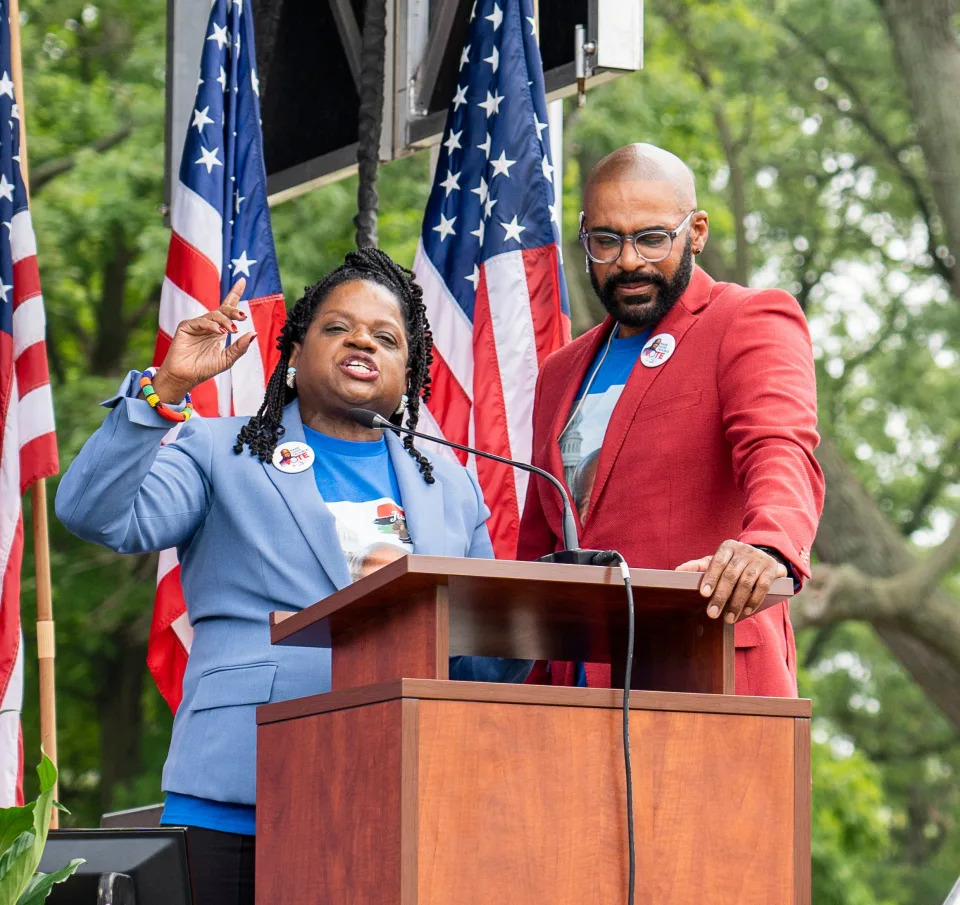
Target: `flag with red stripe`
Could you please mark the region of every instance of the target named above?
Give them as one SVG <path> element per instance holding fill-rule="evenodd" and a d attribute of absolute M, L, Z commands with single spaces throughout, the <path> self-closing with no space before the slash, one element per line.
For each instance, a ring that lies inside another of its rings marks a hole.
<path fill-rule="evenodd" d="M 545 356 L 570 339 L 569 309 L 560 258 L 558 222 L 558 192 L 551 160 L 542 64 L 536 38 L 533 0 L 476 0 L 462 54 L 456 93 L 449 109 L 432 191 L 427 206 L 414 268 L 423 290 L 435 343 L 430 412 L 446 438 L 515 459 L 531 460 L 533 392 L 539 368 Z M 528 474 L 488 460 L 463 461 L 477 474 L 492 515 L 488 524 L 497 556 L 513 558 Z"/>
<path fill-rule="evenodd" d="M 162 292 L 154 364 L 161 364 L 179 322 L 217 308 L 232 284 L 243 275 L 247 284 L 240 307 L 248 316 L 233 339 L 252 329 L 258 339 L 229 371 L 197 387 L 192 394 L 195 410 L 205 417 L 254 414 L 262 402 L 266 382 L 279 357 L 275 342 L 286 317 L 266 197 L 252 14 L 239 0 L 214 0 L 205 36 L 198 87 L 171 205 L 172 232 Z M 175 712 L 182 695 L 182 679 L 192 639 L 181 586 L 176 551 L 168 550 L 160 555 L 157 590 L 148 649 L 148 665 L 162 695 Z"/>
<path fill-rule="evenodd" d="M 57 474 L 59 469 L 45 340 L 45 316 L 37 263 L 36 245 L 20 164 L 20 123 L 11 74 L 11 38 L 7 4 L 0 4 L 0 183 L 0 393 L 0 592 L 0 807 L 22 803 L 22 740 L 20 726 L 23 684 L 23 658 L 20 613 L 20 586 L 24 544 L 22 494 L 36 481 Z"/>

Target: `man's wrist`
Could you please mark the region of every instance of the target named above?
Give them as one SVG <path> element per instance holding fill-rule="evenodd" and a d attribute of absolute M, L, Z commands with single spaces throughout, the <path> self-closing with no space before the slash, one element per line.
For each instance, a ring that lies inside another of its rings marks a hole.
<path fill-rule="evenodd" d="M 780 551 L 775 548 L 763 545 L 751 545 L 767 554 L 780 563 L 786 568 L 789 575 L 794 575 L 794 568 L 792 564 Z"/>

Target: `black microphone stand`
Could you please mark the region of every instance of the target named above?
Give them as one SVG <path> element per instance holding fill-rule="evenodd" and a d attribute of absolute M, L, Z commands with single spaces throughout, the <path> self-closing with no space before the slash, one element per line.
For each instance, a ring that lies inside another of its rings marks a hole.
<path fill-rule="evenodd" d="M 585 565 L 616 565 L 617 558 L 613 551 L 585 550 L 580 548 L 577 526 L 567 491 L 558 479 L 544 469 L 456 443 L 445 438 L 433 436 L 396 425 L 375 412 L 359 408 L 351 408 L 348 413 L 352 420 L 368 428 L 388 430 L 398 434 L 405 434 L 472 454 L 536 474 L 551 483 L 561 496 L 563 508 L 562 525 L 563 541 L 565 549 L 539 558 L 539 562 Z"/>

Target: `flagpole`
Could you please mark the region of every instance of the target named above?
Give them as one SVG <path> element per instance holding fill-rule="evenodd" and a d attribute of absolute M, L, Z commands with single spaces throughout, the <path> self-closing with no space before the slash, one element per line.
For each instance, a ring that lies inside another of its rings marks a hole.
<path fill-rule="evenodd" d="M 39 479 L 33 485 L 30 492 L 32 516 L 37 605 L 37 653 L 39 664 L 39 693 L 41 745 L 54 764 L 58 762 L 57 749 L 55 678 L 55 652 L 46 486 L 46 479 Z M 11 40 L 11 73 L 19 112 L 20 140 L 20 171 L 29 200 L 29 180 L 25 122 L 25 106 L 23 92 L 23 74 L 20 35 L 19 0 L 10 0 L 8 5 Z M 50 827 L 56 829 L 59 823 L 59 812 L 55 808 L 51 815 Z M 58 789 L 55 785 L 53 792 L 54 801 L 58 799 Z"/>

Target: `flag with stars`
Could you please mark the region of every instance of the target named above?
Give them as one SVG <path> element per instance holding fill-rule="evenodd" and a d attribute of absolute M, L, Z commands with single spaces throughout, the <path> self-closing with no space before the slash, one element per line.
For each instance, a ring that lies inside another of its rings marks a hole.
<path fill-rule="evenodd" d="M 161 364 L 179 323 L 217 308 L 233 283 L 242 276 L 247 282 L 240 308 L 248 314 L 234 340 L 249 330 L 259 334 L 245 355 L 227 372 L 197 387 L 192 394 L 195 410 L 205 417 L 255 414 L 263 399 L 265 384 L 277 360 L 276 340 L 286 316 L 267 203 L 251 0 L 214 0 L 204 41 L 198 86 L 171 206 L 172 231 L 162 292 L 154 364 Z M 175 549 L 160 554 L 157 589 L 147 662 L 163 697 L 175 711 L 182 697 L 182 679 L 192 638 L 180 585 L 180 572 Z"/>
<path fill-rule="evenodd" d="M 479 0 L 473 5 L 467 39 L 461 54 L 457 89 L 449 110 L 432 190 L 427 206 L 414 268 L 423 290 L 435 343 L 430 413 L 446 438 L 525 462 L 531 460 L 533 393 L 543 358 L 570 339 L 569 309 L 560 258 L 558 222 L 558 188 L 551 159 L 542 64 L 536 37 L 533 0 Z M 481 459 L 471 460 L 492 513 L 488 524 L 497 556 L 513 558 L 529 473 Z"/>
<path fill-rule="evenodd" d="M 20 615 L 20 586 L 24 544 L 22 494 L 36 481 L 58 473 L 58 460 L 45 340 L 45 316 L 38 271 L 36 245 L 21 168 L 20 119 L 11 73 L 11 27 L 7 2 L 0 2 L 0 222 L 0 433 L 0 807 L 22 804 L 22 747 L 20 725 L 23 685 L 23 657 Z"/>

